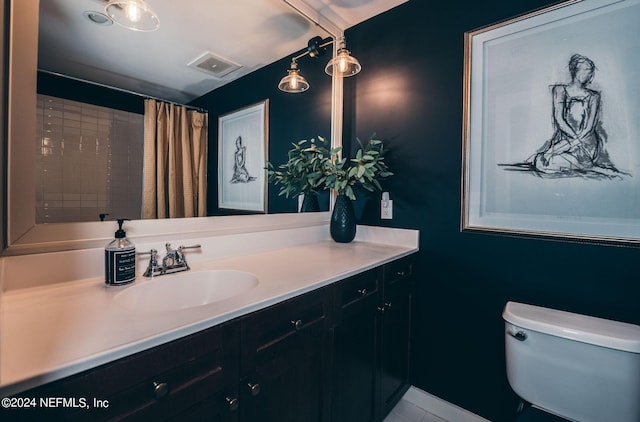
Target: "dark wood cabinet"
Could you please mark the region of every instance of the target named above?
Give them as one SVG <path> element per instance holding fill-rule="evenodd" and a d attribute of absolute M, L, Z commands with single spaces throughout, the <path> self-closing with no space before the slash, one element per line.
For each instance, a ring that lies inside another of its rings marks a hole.
<path fill-rule="evenodd" d="M 384 268 L 384 279 L 382 311 L 382 327 L 380 337 L 381 364 L 380 369 L 380 383 L 382 415 L 387 415 L 402 397 L 409 387 L 409 372 L 412 289 L 412 262 L 410 257 L 387 264 Z"/>
<path fill-rule="evenodd" d="M 320 422 L 324 420 L 323 405 L 326 401 L 324 384 L 327 378 L 326 343 L 327 330 L 326 321 L 330 303 L 329 288 L 323 288 L 267 308 L 242 318 L 241 323 L 241 341 L 243 345 L 241 364 L 241 401 L 240 412 L 242 421 L 289 422 Z"/>
<path fill-rule="evenodd" d="M 336 316 L 335 324 L 332 328 L 333 340 L 332 391 L 331 412 L 333 421 L 372 422 L 377 419 L 377 368 L 378 354 L 377 350 L 380 314 L 379 309 L 381 298 L 381 277 L 382 273 L 378 268 L 352 277 L 339 283 L 335 287 Z"/>
<path fill-rule="evenodd" d="M 29 391 L 19 396 L 37 399 L 35 409 L 5 410 L 9 420 L 111 421 L 116 420 L 180 420 L 184 413 L 203 413 L 193 409 L 207 409 L 207 414 L 216 415 L 216 420 L 227 422 L 237 422 L 237 412 L 229 404 L 237 395 L 236 386 L 239 344 L 237 322 L 230 322 L 170 343 L 150 349 L 99 367 Z M 53 402 L 51 407 L 45 407 L 39 399 L 64 398 L 67 402 Z"/>
<path fill-rule="evenodd" d="M 411 285 L 412 263 L 411 258 L 405 258 L 347 279 L 335 285 L 336 317 L 332 328 L 333 336 L 332 349 L 333 355 L 332 422 L 365 422 L 382 421 L 409 388 L 409 354 L 411 311 Z"/>
<path fill-rule="evenodd" d="M 127 420 L 247 422 L 372 422 L 381 421 L 409 387 L 409 342 L 411 307 L 411 256 L 367 271 L 206 330 L 23 393 L 20 397 L 86 399 L 86 406 L 75 408 L 66 406 L 17 410 L 3 409 L 0 416 L 9 420 L 45 420 L 96 421 Z"/>

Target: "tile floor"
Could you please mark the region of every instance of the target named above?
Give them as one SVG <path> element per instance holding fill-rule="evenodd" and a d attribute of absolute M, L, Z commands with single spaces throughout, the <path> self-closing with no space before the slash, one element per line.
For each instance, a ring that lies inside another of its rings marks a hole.
<path fill-rule="evenodd" d="M 434 415 L 410 402 L 405 399 L 401 399 L 398 403 L 384 420 L 384 422 L 447 422 L 446 420 Z"/>

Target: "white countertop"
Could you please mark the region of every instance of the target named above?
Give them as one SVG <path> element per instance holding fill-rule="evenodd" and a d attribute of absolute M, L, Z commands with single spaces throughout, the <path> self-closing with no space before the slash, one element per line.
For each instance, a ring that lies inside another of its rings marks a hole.
<path fill-rule="evenodd" d="M 241 255 L 215 258 L 196 262 L 191 265 L 191 272 L 213 269 L 228 269 L 252 272 L 259 280 L 259 284 L 247 292 L 227 300 L 189 309 L 161 312 L 144 312 L 127 309 L 113 301 L 114 296 L 128 287 L 105 287 L 102 277 L 6 292 L 2 298 L 2 322 L 0 356 L 0 392 L 2 397 L 86 370 L 196 332 L 326 285 L 417 251 L 417 245 L 411 246 L 361 241 L 344 244 L 321 240 L 312 243 Z M 138 277 L 134 285 L 155 281 Z"/>

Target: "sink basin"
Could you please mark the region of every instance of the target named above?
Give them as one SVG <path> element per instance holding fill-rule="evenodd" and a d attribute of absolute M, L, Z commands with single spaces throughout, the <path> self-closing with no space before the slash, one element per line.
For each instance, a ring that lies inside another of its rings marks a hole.
<path fill-rule="evenodd" d="M 207 271 L 189 271 L 175 274 L 165 275 L 128 287 L 114 296 L 115 302 L 129 309 L 141 311 L 165 311 L 187 309 L 206 305 L 234 297 L 251 289 L 259 283 L 256 276 L 247 272 L 232 270 L 209 270 Z"/>

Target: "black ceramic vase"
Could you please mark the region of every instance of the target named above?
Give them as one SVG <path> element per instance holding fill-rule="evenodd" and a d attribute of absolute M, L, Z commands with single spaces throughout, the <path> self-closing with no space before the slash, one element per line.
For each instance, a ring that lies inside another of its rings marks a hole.
<path fill-rule="evenodd" d="M 330 222 L 330 234 L 334 241 L 341 243 L 349 243 L 354 239 L 356 232 L 356 220 L 352 202 L 344 193 L 337 196 Z"/>
<path fill-rule="evenodd" d="M 319 202 L 317 193 L 314 192 L 304 193 L 303 201 L 301 207 L 300 212 L 316 212 L 320 211 Z"/>

